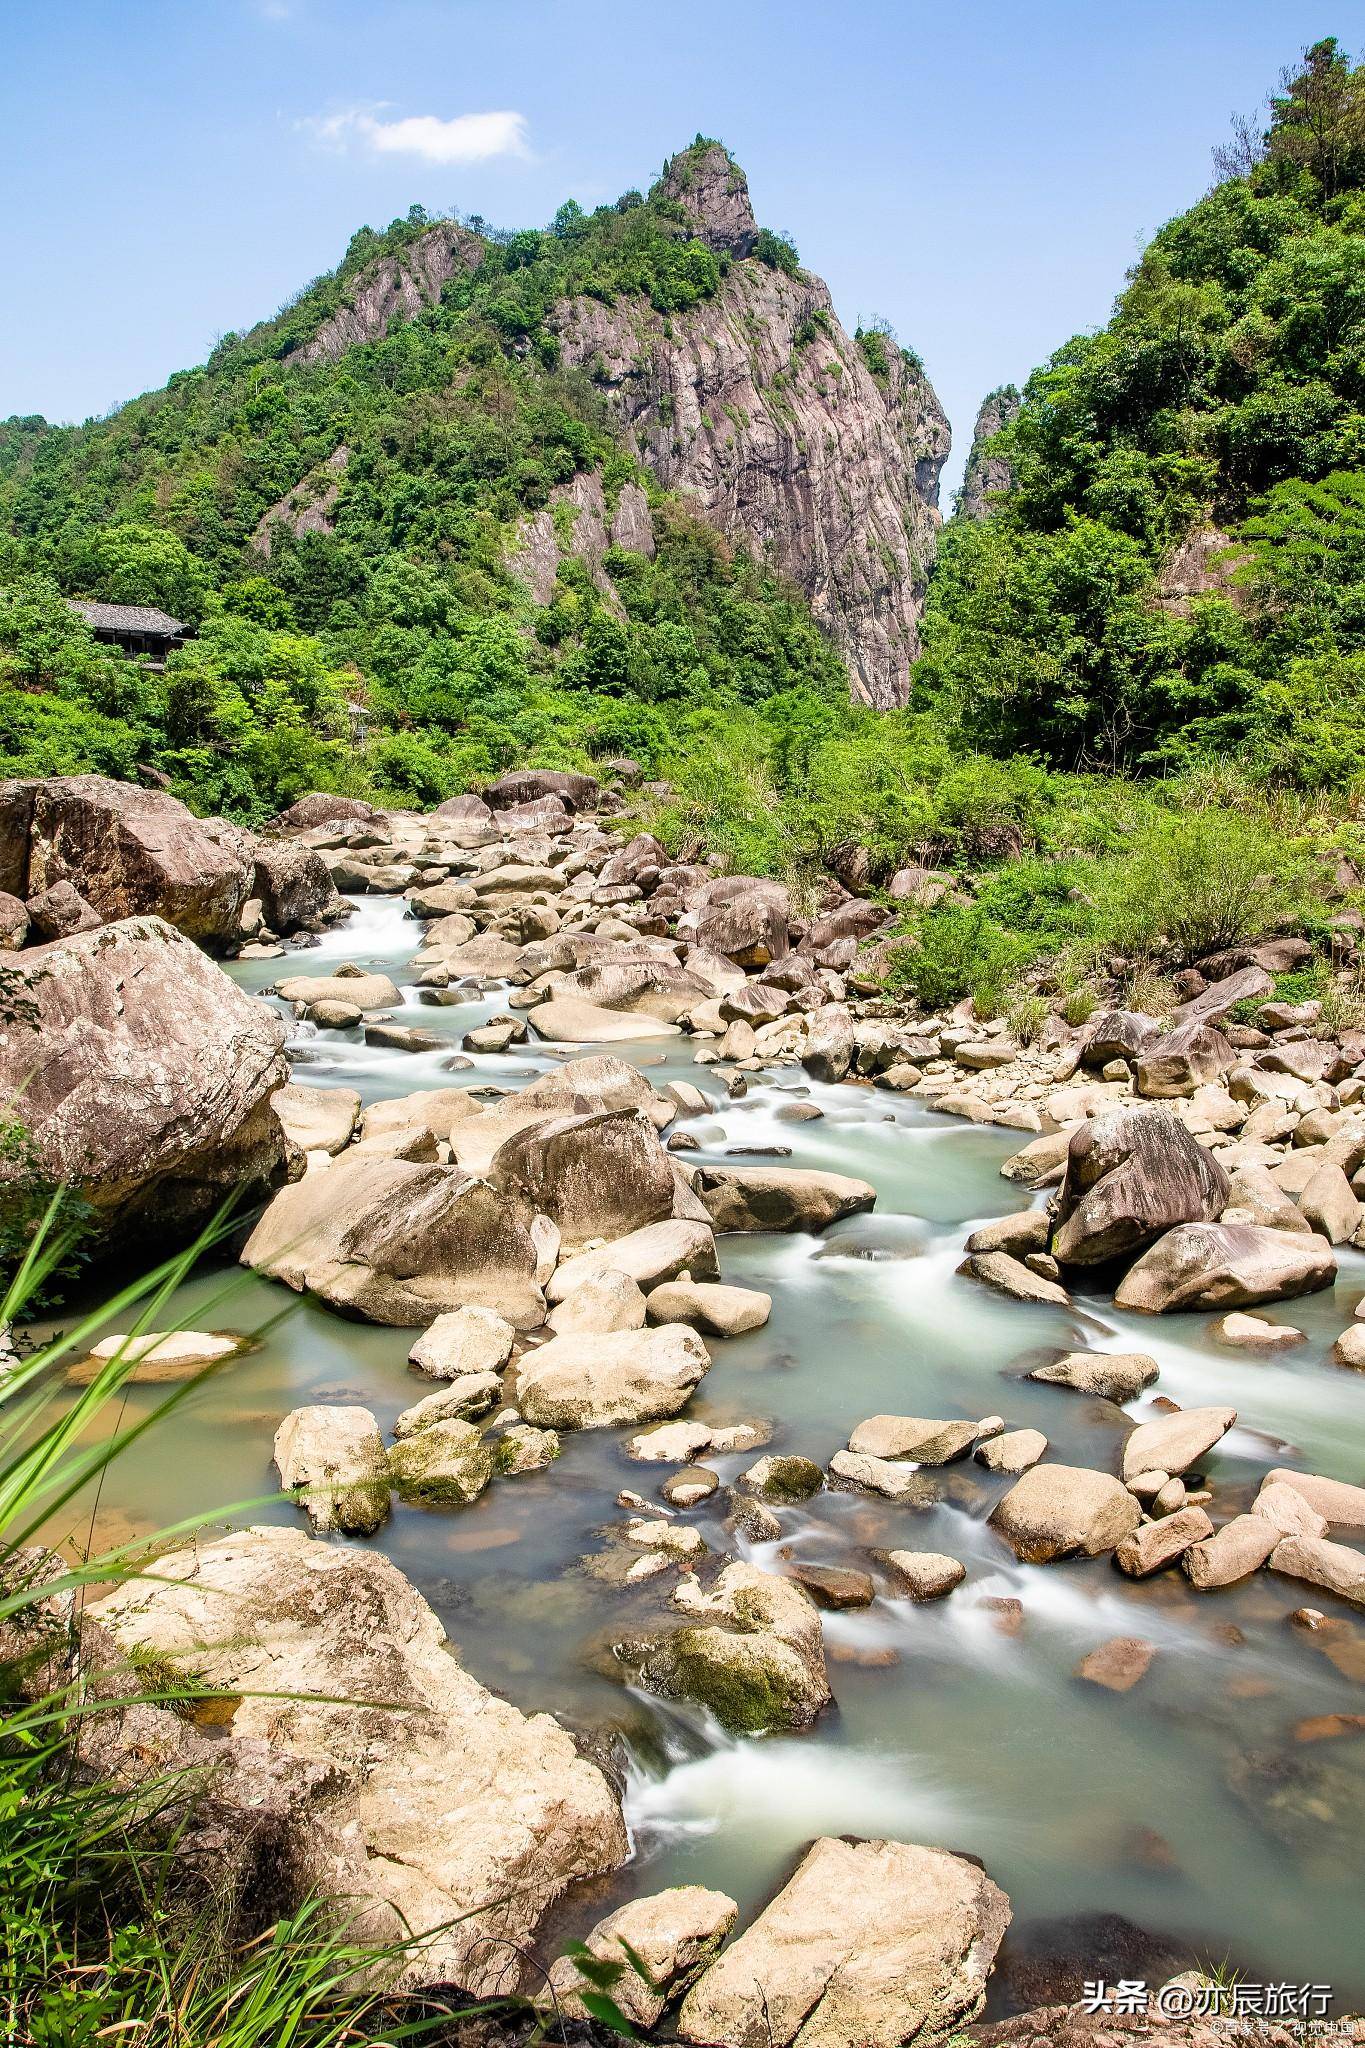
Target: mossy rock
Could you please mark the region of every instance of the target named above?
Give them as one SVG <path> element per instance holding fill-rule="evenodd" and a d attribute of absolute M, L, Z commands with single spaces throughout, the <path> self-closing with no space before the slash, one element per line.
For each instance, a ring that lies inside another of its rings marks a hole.
<path fill-rule="evenodd" d="M 708 1708 L 731 1734 L 806 1727 L 824 1702 L 812 1695 L 811 1673 L 798 1655 L 771 1635 L 744 1635 L 717 1627 L 688 1627 L 656 1642 L 647 1654 L 642 1676 L 662 1696 L 689 1700 Z"/>
<path fill-rule="evenodd" d="M 395 1486 L 403 1499 L 434 1505 L 464 1505 L 478 1498 L 494 1474 L 494 1450 L 471 1424 L 456 1419 L 432 1425 L 394 1444 L 390 1456 L 390 1473 Z"/>
<path fill-rule="evenodd" d="M 741 1485 L 764 1500 L 779 1504 L 798 1504 L 811 1498 L 823 1488 L 824 1478 L 821 1468 L 810 1459 L 795 1455 L 769 1455 L 760 1459 L 741 1476 Z"/>

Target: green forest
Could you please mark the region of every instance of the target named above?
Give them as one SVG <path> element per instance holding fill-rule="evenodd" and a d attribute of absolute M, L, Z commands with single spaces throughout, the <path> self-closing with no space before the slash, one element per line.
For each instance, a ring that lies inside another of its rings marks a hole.
<path fill-rule="evenodd" d="M 990 447 L 1013 479 L 980 519 L 949 519 L 931 578 L 910 706 L 885 714 L 850 704 L 845 669 L 797 593 L 667 495 L 622 447 L 592 375 L 563 368 L 549 314 L 566 297 L 645 298 L 666 320 L 718 291 L 730 260 L 700 243 L 662 184 L 586 213 L 570 200 L 545 229 L 507 233 L 464 222 L 483 259 L 445 285 L 439 304 L 330 362 L 294 359 L 360 271 L 430 231 L 424 211 L 355 236 L 341 266 L 270 320 L 106 419 L 68 430 L 21 418 L 0 425 L 0 747 L 9 773 L 158 771 L 191 806 L 257 824 L 312 787 L 423 806 L 488 780 L 509 765 L 589 766 L 625 753 L 668 789 L 639 799 L 639 815 L 678 852 L 705 846 L 738 869 L 805 880 L 858 847 L 860 886 L 878 887 L 909 860 L 951 869 L 974 893 L 912 922 L 919 992 L 1000 1005 L 1044 956 L 1137 952 L 1159 935 L 1151 896 L 1212 873 L 1224 897 L 1250 885 L 1256 913 L 1330 928 L 1317 853 L 1356 847 L 1365 754 L 1365 73 L 1331 40 L 1314 46 L 1217 158 L 1217 183 L 1149 243 L 1102 330 L 1068 340 L 1027 382 L 1017 416 Z M 549 604 L 538 609 L 506 564 L 517 526 L 569 478 L 600 473 L 609 511 L 628 482 L 648 492 L 658 553 L 608 555 L 619 613 L 568 558 Z M 100 648 L 63 602 L 70 594 L 159 605 L 198 629 L 159 675 Z M 268 555 L 252 544 L 263 517 L 343 443 L 350 453 L 330 532 L 276 533 Z M 753 259 L 798 273 L 792 242 L 765 231 Z M 1187 952 L 1222 931 L 1216 904 L 1190 919 Z M 1197 587 L 1171 595 L 1172 567 L 1194 548 Z M 871 367 L 887 341 L 861 336 Z"/>

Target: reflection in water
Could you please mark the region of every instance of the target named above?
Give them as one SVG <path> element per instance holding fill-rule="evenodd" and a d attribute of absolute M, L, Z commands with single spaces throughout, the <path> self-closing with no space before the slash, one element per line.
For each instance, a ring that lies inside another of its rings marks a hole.
<path fill-rule="evenodd" d="M 653 1496 L 668 1468 L 630 1464 L 621 1431 L 572 1436 L 551 1470 L 498 1483 L 470 1510 L 398 1510 L 377 1541 L 428 1596 L 462 1657 L 480 1679 L 524 1706 L 624 1732 L 630 1756 L 627 1803 L 638 1863 L 619 1878 L 618 1896 L 688 1880 L 720 1885 L 749 1909 L 768 1895 L 802 1844 L 819 1832 L 901 1835 L 974 1853 L 1012 1896 L 1017 1926 L 1096 1910 L 1191 1934 L 1204 1956 L 1238 1955 L 1273 1975 L 1334 1980 L 1341 1996 L 1365 1992 L 1358 1909 L 1365 1774 L 1344 1743 L 1293 1745 L 1289 1731 L 1302 1716 L 1362 1711 L 1362 1690 L 1286 1620 L 1303 1591 L 1266 1573 L 1222 1595 L 1197 1596 L 1177 1574 L 1132 1587 L 1104 1561 L 1031 1569 L 1018 1565 L 986 1524 L 1005 1485 L 969 1462 L 933 1475 L 936 1500 L 915 1509 L 833 1492 L 782 1514 L 782 1541 L 752 1550 L 723 1530 L 724 1493 L 692 1514 L 708 1543 L 780 1570 L 784 1554 L 868 1568 L 868 1552 L 897 1547 L 947 1551 L 967 1564 L 967 1582 L 945 1603 L 921 1607 L 896 1596 L 826 1623 L 835 1708 L 806 1735 L 732 1741 L 701 1717 L 622 1690 L 603 1674 L 599 1638 L 657 1621 L 667 1608 L 659 1584 L 610 1596 L 575 1568 L 600 1542 L 623 1484 Z M 1125 1318 L 1099 1297 L 1068 1311 L 1011 1304 L 957 1275 L 966 1230 L 1029 1199 L 997 1173 L 1018 1136 L 953 1122 L 871 1088 L 820 1086 L 787 1069 L 731 1102 L 712 1070 L 693 1066 L 686 1039 L 623 1047 L 657 1084 L 684 1074 L 711 1099 L 703 1162 L 735 1146 L 790 1145 L 793 1163 L 857 1173 L 879 1187 L 878 1208 L 816 1239 L 744 1237 L 723 1242 L 724 1277 L 772 1292 L 774 1313 L 765 1330 L 712 1348 L 714 1365 L 692 1406 L 704 1420 L 771 1419 L 774 1448 L 827 1461 L 864 1415 L 985 1416 L 1044 1430 L 1054 1459 L 1113 1468 L 1126 1417 L 1112 1405 L 1023 1377 L 1049 1347 L 1149 1350 L 1162 1379 L 1128 1414 L 1150 1416 L 1153 1396 L 1237 1405 L 1243 1419 L 1209 1462 L 1220 1515 L 1248 1504 L 1263 1470 L 1292 1453 L 1307 1466 L 1359 1481 L 1361 1381 L 1326 1355 L 1365 1286 L 1365 1258 L 1347 1250 L 1336 1290 L 1275 1312 L 1307 1332 L 1306 1344 L 1270 1360 L 1219 1348 L 1206 1317 Z M 405 1361 L 412 1333 L 355 1324 L 304 1302 L 260 1343 L 208 1380 L 106 1480 L 101 1512 L 122 1532 L 271 1491 L 270 1442 L 280 1416 L 304 1400 L 362 1401 L 386 1428 L 423 1388 Z M 419 933 L 395 899 L 370 898 L 317 948 L 231 970 L 248 987 L 350 961 L 391 971 L 404 993 L 399 1018 L 439 1031 L 450 1051 L 409 1055 L 362 1044 L 355 1033 L 298 1032 L 298 1081 L 358 1087 L 367 1100 L 441 1085 L 516 1087 L 563 1056 L 540 1046 L 450 1069 L 464 1032 L 506 1007 L 505 990 L 456 1007 L 426 1005 L 403 971 Z M 1072 1672 L 1086 1651 L 1119 1633 L 1157 1644 L 1150 1675 L 1124 1697 L 1076 1682 Z M 1246 1796 L 1246 1757 L 1288 1757 L 1307 1770 L 1326 1751 L 1337 1752 L 1296 1808 Z M 217 1320 L 249 1333 L 279 1314 L 282 1291 L 246 1275 Z M 177 1307 L 190 1322 L 221 1285 L 221 1273 L 194 1281 Z M 797 1099 L 821 1108 L 820 1120 L 793 1122 L 777 1113 Z M 749 1461 L 734 1455 L 713 1461 L 727 1482 Z M 253 1518 L 293 1520 L 294 1509 L 277 1502 Z"/>

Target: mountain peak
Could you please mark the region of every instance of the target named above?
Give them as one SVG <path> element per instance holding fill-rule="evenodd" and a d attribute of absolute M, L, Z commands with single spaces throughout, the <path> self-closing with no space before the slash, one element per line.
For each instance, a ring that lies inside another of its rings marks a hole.
<path fill-rule="evenodd" d="M 742 258 L 750 254 L 759 235 L 745 174 L 722 143 L 699 135 L 691 146 L 668 160 L 654 193 L 679 204 L 698 238 L 714 251 Z"/>

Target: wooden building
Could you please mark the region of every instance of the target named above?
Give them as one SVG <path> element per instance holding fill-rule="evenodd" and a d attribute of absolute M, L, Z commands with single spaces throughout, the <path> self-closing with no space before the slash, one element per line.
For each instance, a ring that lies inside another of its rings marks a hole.
<path fill-rule="evenodd" d="M 117 647 L 127 655 L 155 667 L 162 665 L 168 653 L 181 645 L 194 629 L 152 606 L 122 605 L 69 598 L 68 605 L 87 624 L 97 641 Z"/>

